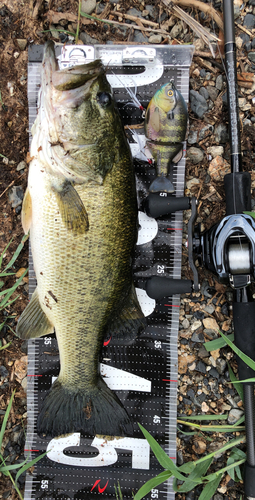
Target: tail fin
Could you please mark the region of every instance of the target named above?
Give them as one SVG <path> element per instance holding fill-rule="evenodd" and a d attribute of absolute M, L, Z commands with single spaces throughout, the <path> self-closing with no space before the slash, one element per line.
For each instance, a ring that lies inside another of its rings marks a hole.
<path fill-rule="evenodd" d="M 96 434 L 114 436 L 133 435 L 133 430 L 132 425 L 129 417 L 121 403 L 115 394 L 108 387 L 100 377 L 96 386 L 91 386 L 86 390 L 66 387 L 57 379 L 45 399 L 38 417 L 37 426 L 38 435 L 54 437 L 75 432 L 81 432 L 87 435 L 94 435 Z"/>
<path fill-rule="evenodd" d="M 149 191 L 153 193 L 156 192 L 160 192 L 173 193 L 175 190 L 172 182 L 169 178 L 164 176 L 165 175 L 161 175 L 157 177 L 156 178 L 151 184 L 149 188 Z"/>

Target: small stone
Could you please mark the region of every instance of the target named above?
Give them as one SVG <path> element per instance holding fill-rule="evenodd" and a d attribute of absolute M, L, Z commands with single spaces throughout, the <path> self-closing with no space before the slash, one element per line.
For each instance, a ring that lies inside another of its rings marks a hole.
<path fill-rule="evenodd" d="M 210 163 L 209 165 L 208 172 L 211 178 L 218 181 L 218 180 L 222 180 L 227 173 L 229 173 L 230 169 L 229 165 L 226 160 L 225 160 L 220 156 L 216 156 Z"/>
<path fill-rule="evenodd" d="M 214 305 L 210 304 L 205 306 L 204 305 L 204 310 L 209 314 L 214 314 L 212 313 L 216 310 L 215 309 Z"/>
<path fill-rule="evenodd" d="M 218 332 L 219 328 L 219 327 L 215 319 L 213 318 L 207 318 L 203 319 L 204 328 L 213 330 L 217 332 Z"/>
<path fill-rule="evenodd" d="M 217 360 L 219 358 L 220 354 L 220 350 L 218 349 L 211 351 L 211 357 L 215 360 Z M 213 366 L 217 366 L 215 365 L 217 364 L 213 365 Z"/>
<path fill-rule="evenodd" d="M 190 324 L 187 318 L 185 318 L 182 323 L 183 328 L 185 329 L 189 328 Z"/>
<path fill-rule="evenodd" d="M 150 4 L 147 4 L 146 3 L 145 8 L 149 13 L 149 15 L 153 18 L 155 16 L 156 12 L 156 10 L 154 6 Z"/>
<path fill-rule="evenodd" d="M 0 373 L 1 381 L 2 381 L 8 377 L 9 373 L 5 366 L 3 365 L 1 365 L 0 368 Z"/>
<path fill-rule="evenodd" d="M 209 94 L 206 88 L 205 87 L 201 87 L 199 91 L 199 94 L 203 96 L 206 100 L 209 98 Z"/>
<path fill-rule="evenodd" d="M 219 93 L 219 92 L 215 87 L 209 86 L 208 85 L 207 90 L 211 100 L 212 100 L 214 103 L 217 98 Z"/>
<path fill-rule="evenodd" d="M 82 0 L 81 7 L 81 11 L 87 14 L 92 14 L 96 7 L 96 0 Z"/>
<path fill-rule="evenodd" d="M 255 16 L 253 14 L 249 13 L 244 16 L 243 23 L 244 26 L 250 29 L 251 29 L 255 28 Z"/>
<path fill-rule="evenodd" d="M 205 401 L 203 403 L 202 401 L 201 408 L 202 412 L 206 412 L 205 413 L 209 411 L 210 409 L 208 405 L 207 405 Z"/>
<path fill-rule="evenodd" d="M 25 39 L 16 39 L 18 45 L 20 49 L 20 50 L 24 51 L 26 48 L 27 44 L 27 40 Z"/>
<path fill-rule="evenodd" d="M 195 356 L 193 355 L 186 355 L 186 356 L 182 354 L 182 355 L 179 356 L 178 361 L 178 365 L 179 373 L 181 374 L 185 374 L 187 370 L 188 364 L 191 364 L 194 360 L 195 362 Z"/>
<path fill-rule="evenodd" d="M 14 368 L 14 372 L 18 380 L 21 382 L 24 378 L 26 376 L 27 370 L 28 357 L 26 356 L 22 356 L 21 358 L 15 361 Z"/>
<path fill-rule="evenodd" d="M 196 322 L 195 320 L 191 326 L 191 331 L 193 332 L 202 326 L 202 324 L 200 320 L 197 320 Z"/>
<path fill-rule="evenodd" d="M 222 156 L 224 152 L 224 150 L 223 146 L 212 146 L 208 148 L 207 149 L 207 153 L 212 154 L 210 155 L 214 158 L 217 156 Z"/>
<path fill-rule="evenodd" d="M 2 160 L 3 163 L 7 165 L 9 164 L 9 159 L 6 157 L 5 156 Z"/>
<path fill-rule="evenodd" d="M 135 30 L 134 37 L 134 41 L 138 43 L 146 43 L 147 45 L 148 41 L 148 38 L 143 35 L 141 31 L 137 30 Z"/>
<path fill-rule="evenodd" d="M 143 10 L 141 15 L 143 16 L 141 17 L 147 17 L 149 14 L 149 12 L 146 8 L 145 10 Z"/>
<path fill-rule="evenodd" d="M 199 141 L 205 138 L 205 137 L 209 137 L 213 132 L 214 131 L 214 127 L 210 124 L 207 125 L 201 129 L 200 133 L 199 134 Z"/>
<path fill-rule="evenodd" d="M 22 386 L 24 391 L 27 392 L 27 376 L 23 378 L 21 382 L 21 386 Z"/>
<path fill-rule="evenodd" d="M 22 201 L 24 196 L 24 192 L 22 187 L 20 186 L 13 186 L 9 191 L 8 195 L 9 199 L 9 201 L 11 204 L 13 208 L 15 208 L 22 204 Z"/>
<path fill-rule="evenodd" d="M 202 118 L 204 114 L 208 109 L 208 105 L 205 98 L 196 91 L 192 90 L 190 92 L 190 98 L 191 108 L 194 113 L 198 118 Z"/>
<path fill-rule="evenodd" d="M 204 156 L 204 154 L 202 150 L 198 148 L 194 147 L 189 147 L 187 151 L 187 157 L 191 160 L 193 164 L 197 164 L 203 160 Z"/>
<path fill-rule="evenodd" d="M 137 10 L 139 9 L 134 8 L 130 8 L 127 12 L 128 15 L 136 16 L 137 17 L 141 17 L 141 11 Z"/>
<path fill-rule="evenodd" d="M 219 144 L 220 143 L 224 143 L 228 142 L 229 138 L 229 136 L 227 130 L 227 126 L 224 124 L 222 123 L 215 127 L 215 142 Z"/>
<path fill-rule="evenodd" d="M 16 171 L 24 170 L 26 167 L 26 163 L 25 161 L 21 161 L 17 166 Z"/>
<path fill-rule="evenodd" d="M 198 353 L 198 357 L 204 358 L 209 357 L 209 353 L 204 346 L 203 344 L 199 349 Z"/>
<path fill-rule="evenodd" d="M 190 130 L 188 137 L 188 144 L 195 144 L 197 142 L 198 138 L 198 131 L 196 130 Z"/>
<path fill-rule="evenodd" d="M 204 374 L 206 373 L 206 368 L 205 364 L 201 361 L 199 361 L 196 366 L 196 371 L 197 371 Z"/>
<path fill-rule="evenodd" d="M 210 377 L 218 379 L 219 378 L 219 374 L 217 370 L 213 367 L 213 369 L 212 367 L 209 371 L 209 375 Z"/>
<path fill-rule="evenodd" d="M 192 336 L 191 341 L 192 339 L 192 342 L 200 343 L 204 343 L 205 341 L 204 337 L 202 332 L 197 332 L 195 331 Z"/>
<path fill-rule="evenodd" d="M 186 182 L 186 186 L 189 190 L 190 189 L 194 186 L 196 185 L 200 185 L 200 180 L 196 178 L 194 178 L 190 179 L 190 180 Z"/>
<path fill-rule="evenodd" d="M 172 38 L 177 38 L 180 33 L 181 33 L 183 28 L 182 29 L 182 24 L 178 22 L 173 26 L 173 27 L 170 32 L 171 39 Z"/>
<path fill-rule="evenodd" d="M 154 34 L 149 37 L 148 42 L 152 44 L 160 44 L 163 38 L 162 35 L 158 34 L 159 35 L 155 34 Z"/>
<path fill-rule="evenodd" d="M 223 86 L 223 77 L 222 75 L 218 75 L 216 79 L 216 86 L 215 84 L 217 90 L 221 91 Z"/>
<path fill-rule="evenodd" d="M 13 55 L 16 60 L 19 56 L 20 55 L 19 52 L 16 51 L 16 53 L 15 51 Z"/>
<path fill-rule="evenodd" d="M 80 32 L 79 37 L 80 39 L 85 45 L 94 44 L 97 42 L 97 39 L 90 36 L 88 33 L 84 32 Z"/>
<path fill-rule="evenodd" d="M 178 450 L 177 453 L 177 463 L 180 467 L 184 462 L 183 454 L 181 450 Z"/>
<path fill-rule="evenodd" d="M 203 454 L 206 450 L 206 441 L 205 441 L 200 438 L 195 441 L 193 446 L 192 447 L 193 451 L 194 451 L 198 454 Z"/>
<path fill-rule="evenodd" d="M 243 42 L 242 38 L 239 36 L 235 38 L 236 45 L 238 49 L 241 49 L 243 44 Z"/>
<path fill-rule="evenodd" d="M 242 416 L 244 412 L 241 410 L 234 408 L 235 409 L 231 409 L 228 416 L 228 422 L 230 425 L 234 425 Z"/>
<path fill-rule="evenodd" d="M 27 270 L 24 268 L 20 268 L 15 275 L 17 279 L 18 278 L 22 276 L 22 274 Z"/>

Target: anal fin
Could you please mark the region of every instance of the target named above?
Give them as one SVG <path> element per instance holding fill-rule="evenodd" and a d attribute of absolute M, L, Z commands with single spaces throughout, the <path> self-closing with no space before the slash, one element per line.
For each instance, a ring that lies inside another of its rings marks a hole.
<path fill-rule="evenodd" d="M 37 338 L 54 332 L 54 328 L 52 324 L 49 320 L 41 307 L 39 300 L 37 288 L 32 296 L 31 300 L 22 314 L 19 319 L 17 326 L 16 332 L 19 337 L 23 339 Z"/>
<path fill-rule="evenodd" d="M 123 341 L 126 343 L 132 342 L 138 335 L 141 330 L 145 328 L 146 324 L 146 320 L 143 314 L 138 301 L 135 289 L 134 284 L 132 283 L 129 294 L 123 301 L 117 309 L 113 315 L 108 323 L 106 333 L 106 337 Z"/>
<path fill-rule="evenodd" d="M 73 186 L 69 181 L 66 181 L 59 186 L 52 186 L 52 190 L 54 191 L 56 197 L 62 220 L 68 230 L 72 231 L 75 236 L 80 235 L 89 230 L 89 226 L 88 215 L 85 208 L 83 203 L 79 195 Z"/>

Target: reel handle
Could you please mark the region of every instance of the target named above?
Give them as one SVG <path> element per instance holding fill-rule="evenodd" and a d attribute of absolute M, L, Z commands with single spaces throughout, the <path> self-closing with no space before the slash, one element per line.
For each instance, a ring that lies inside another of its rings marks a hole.
<path fill-rule="evenodd" d="M 165 193 L 158 194 L 150 193 L 149 194 L 145 201 L 144 207 L 147 215 L 154 218 L 158 218 L 158 217 L 182 210 L 186 210 L 190 208 L 190 198 L 186 197 L 182 197 L 164 196 L 167 194 Z"/>
<path fill-rule="evenodd" d="M 193 291 L 193 283 L 191 280 L 181 279 L 175 279 L 164 277 L 152 276 L 146 280 L 145 288 L 147 295 L 151 298 L 156 300 L 160 300 L 166 297 L 177 294 L 190 293 Z"/>

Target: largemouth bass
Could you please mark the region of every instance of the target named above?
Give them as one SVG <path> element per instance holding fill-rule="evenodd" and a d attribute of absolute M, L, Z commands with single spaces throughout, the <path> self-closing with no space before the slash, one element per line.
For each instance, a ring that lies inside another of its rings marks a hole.
<path fill-rule="evenodd" d="M 31 161 L 29 170 L 28 185 L 22 208 L 22 220 L 25 233 L 30 230 L 30 235 L 34 265 L 37 279 L 37 287 L 29 304 L 19 319 L 16 333 L 23 339 L 42 336 L 51 333 L 55 330 L 60 353 L 60 373 L 44 401 L 38 417 L 37 430 L 40 435 L 57 436 L 76 431 L 91 435 L 98 434 L 115 435 L 132 434 L 132 426 L 128 415 L 118 398 L 107 386 L 99 373 L 99 356 L 105 335 L 129 340 L 136 337 L 139 330 L 144 324 L 144 318 L 137 299 L 131 275 L 131 254 L 137 238 L 137 207 L 134 175 L 130 151 L 112 94 L 102 63 L 98 60 L 88 64 L 59 71 L 52 41 L 46 44 L 42 68 L 42 82 L 38 115 L 32 130 Z"/>
<path fill-rule="evenodd" d="M 156 165 L 157 178 L 152 183 L 149 189 L 152 193 L 161 191 L 171 193 L 175 191 L 170 176 L 170 170 L 172 165 L 178 163 L 183 155 L 183 146 L 182 142 L 185 140 L 188 116 L 187 106 L 182 95 L 175 87 L 172 81 L 161 87 L 154 95 L 149 104 L 146 111 L 145 122 L 145 135 L 147 139 L 147 145 L 153 155 Z"/>

